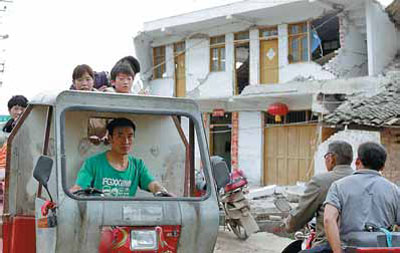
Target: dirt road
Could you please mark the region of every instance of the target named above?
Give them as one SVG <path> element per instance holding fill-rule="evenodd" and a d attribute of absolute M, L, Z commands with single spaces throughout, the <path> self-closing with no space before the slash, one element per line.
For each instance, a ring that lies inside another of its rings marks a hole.
<path fill-rule="evenodd" d="M 251 235 L 246 241 L 242 241 L 238 240 L 236 236 L 232 232 L 224 231 L 221 229 L 219 233 L 214 253 L 220 253 L 224 252 L 235 253 L 251 253 L 255 252 L 272 253 L 280 253 L 284 247 L 286 247 L 291 241 L 290 239 L 286 238 L 279 237 L 273 234 L 262 232 Z"/>

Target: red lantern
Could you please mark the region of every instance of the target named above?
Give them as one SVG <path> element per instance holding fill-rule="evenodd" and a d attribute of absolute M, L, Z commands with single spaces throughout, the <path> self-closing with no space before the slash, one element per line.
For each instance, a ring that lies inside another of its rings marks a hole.
<path fill-rule="evenodd" d="M 224 117 L 225 113 L 224 109 L 216 108 L 218 109 L 214 109 L 212 113 L 212 116 L 215 117 Z"/>
<path fill-rule="evenodd" d="M 287 105 L 282 103 L 274 103 L 269 106 L 267 112 L 272 115 L 275 116 L 275 121 L 277 122 L 281 122 L 281 116 L 285 116 L 288 112 L 289 111 Z"/>

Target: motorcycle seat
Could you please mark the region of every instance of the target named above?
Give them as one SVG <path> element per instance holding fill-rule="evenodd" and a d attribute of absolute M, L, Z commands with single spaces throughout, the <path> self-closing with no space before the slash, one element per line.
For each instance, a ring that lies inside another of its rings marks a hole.
<path fill-rule="evenodd" d="M 346 246 L 355 247 L 387 247 L 387 242 L 385 233 L 381 232 L 352 232 L 348 234 L 344 238 Z M 400 232 L 391 232 L 392 236 L 392 246 L 395 247 L 400 247 Z"/>

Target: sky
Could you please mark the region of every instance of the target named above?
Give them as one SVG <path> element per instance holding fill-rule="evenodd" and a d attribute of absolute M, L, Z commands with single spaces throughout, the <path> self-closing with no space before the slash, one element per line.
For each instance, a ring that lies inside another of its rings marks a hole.
<path fill-rule="evenodd" d="M 73 68 L 79 64 L 87 64 L 97 71 L 109 71 L 116 61 L 127 55 L 135 55 L 134 50 L 133 38 L 142 28 L 144 22 L 210 7 L 232 3 L 238 0 L 171 0 L 167 1 L 155 0 L 136 1 L 130 0 L 15 0 L 8 4 L 5 16 L 0 21 L 0 35 L 9 33 L 9 38 L 0 42 L 6 49 L 4 57 L 6 61 L 3 85 L 0 89 L 0 115 L 8 114 L 6 105 L 11 95 L 22 94 L 30 99 L 35 95 L 41 92 L 55 90 L 60 91 L 68 88 L 72 82 L 71 77 Z M 384 5 L 390 4 L 393 0 L 379 0 Z"/>

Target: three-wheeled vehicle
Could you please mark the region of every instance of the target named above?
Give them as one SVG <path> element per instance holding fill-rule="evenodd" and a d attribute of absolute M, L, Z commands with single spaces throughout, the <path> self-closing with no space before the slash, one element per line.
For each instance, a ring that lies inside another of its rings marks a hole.
<path fill-rule="evenodd" d="M 66 91 L 55 95 L 39 95 L 29 105 L 8 139 L 7 161 L 5 187 L 3 225 L 3 252 L 188 252 L 212 252 L 216 241 L 219 223 L 219 213 L 216 189 L 211 169 L 205 134 L 202 125 L 201 115 L 195 102 L 186 99 L 75 91 Z M 143 160 L 152 176 L 176 196 L 170 197 L 155 196 L 145 191 L 138 191 L 134 197 L 112 197 L 92 189 L 78 195 L 71 193 L 69 189 L 75 184 L 77 175 L 85 159 L 97 153 L 106 151 L 110 148 L 107 142 L 105 126 L 110 120 L 123 116 L 133 121 L 136 126 L 132 155 Z M 206 182 L 210 187 L 200 195 L 195 191 L 195 170 L 203 170 Z"/>

